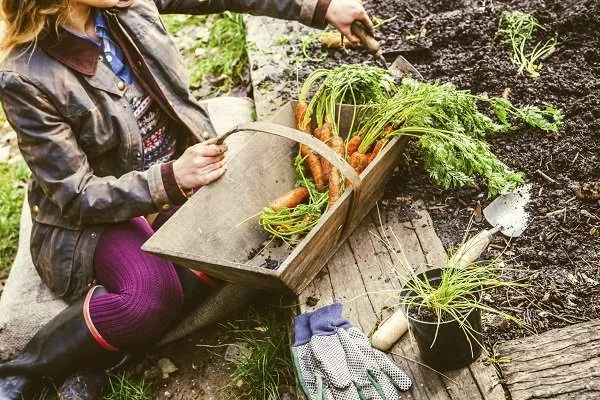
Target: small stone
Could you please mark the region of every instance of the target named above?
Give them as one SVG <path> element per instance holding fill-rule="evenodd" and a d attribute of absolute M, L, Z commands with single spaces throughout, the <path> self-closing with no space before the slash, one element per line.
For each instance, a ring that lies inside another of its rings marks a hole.
<path fill-rule="evenodd" d="M 157 363 L 158 367 L 159 367 L 162 374 L 162 379 L 166 379 L 170 376 L 169 375 L 177 371 L 178 371 L 178 369 L 169 358 L 161 358 Z"/>
<path fill-rule="evenodd" d="M 244 381 L 241 379 L 239 379 L 236 383 L 236 387 L 239 389 L 240 388 L 244 385 Z"/>
<path fill-rule="evenodd" d="M 230 344 L 227 348 L 224 357 L 227 361 L 235 363 L 236 361 L 240 360 L 249 356 L 251 352 L 247 342 L 235 342 L 237 343 Z"/>
<path fill-rule="evenodd" d="M 169 391 L 165 391 L 164 393 L 164 397 L 166 398 L 170 398 L 172 397 L 172 393 Z"/>
<path fill-rule="evenodd" d="M 306 300 L 306 305 L 310 307 L 313 307 L 317 305 L 319 301 L 319 299 L 312 296 L 309 296 Z"/>

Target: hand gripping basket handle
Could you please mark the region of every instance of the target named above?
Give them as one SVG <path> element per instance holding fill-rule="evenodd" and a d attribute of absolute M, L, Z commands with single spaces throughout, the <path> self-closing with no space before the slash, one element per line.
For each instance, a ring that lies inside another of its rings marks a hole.
<path fill-rule="evenodd" d="M 357 204 L 360 197 L 361 189 L 361 178 L 351 166 L 340 156 L 327 145 L 321 141 L 308 134 L 292 128 L 268 122 L 251 122 L 240 124 L 230 130 L 219 137 L 216 143 L 221 144 L 229 136 L 234 133 L 243 131 L 254 132 L 262 132 L 278 136 L 287 138 L 307 146 L 323 157 L 339 170 L 351 183 L 354 191 L 351 206 L 348 215 L 352 215 L 352 212 Z"/>

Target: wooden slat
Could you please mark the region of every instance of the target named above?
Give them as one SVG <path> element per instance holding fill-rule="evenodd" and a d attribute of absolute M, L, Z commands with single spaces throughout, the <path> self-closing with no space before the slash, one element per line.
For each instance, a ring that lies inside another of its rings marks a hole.
<path fill-rule="evenodd" d="M 572 399 L 583 400 L 600 399 L 600 320 L 594 320 L 559 329 L 554 329 L 539 335 L 508 341 L 500 348 L 501 356 L 510 358 L 512 362 L 500 365 L 513 400 L 546 399 Z"/>
<path fill-rule="evenodd" d="M 251 66 L 250 71 L 253 87 L 253 95 L 255 102 L 257 120 L 263 120 L 271 116 L 285 101 L 297 98 L 298 90 L 296 82 L 284 78 L 283 74 L 295 70 L 295 59 L 287 54 L 288 45 L 275 45 L 276 40 L 286 37 L 293 38 L 300 38 L 317 31 L 295 22 L 279 20 L 266 17 L 247 15 L 245 18 L 248 42 L 252 45 L 248 46 L 249 61 Z M 285 98 L 281 93 L 289 93 L 290 98 Z"/>
<path fill-rule="evenodd" d="M 416 205 L 416 213 L 418 214 L 419 218 L 412 221 L 413 226 L 417 234 L 428 264 L 435 266 L 442 266 L 446 258 L 446 252 L 440 239 L 435 232 L 431 218 L 429 214 L 425 209 L 423 203 L 419 202 Z"/>
<path fill-rule="evenodd" d="M 487 366 L 483 363 L 487 356 L 482 355 L 479 359 L 472 363 L 469 368 L 478 385 L 479 389 L 485 400 L 505 400 L 506 397 L 498 374 L 493 366 Z"/>

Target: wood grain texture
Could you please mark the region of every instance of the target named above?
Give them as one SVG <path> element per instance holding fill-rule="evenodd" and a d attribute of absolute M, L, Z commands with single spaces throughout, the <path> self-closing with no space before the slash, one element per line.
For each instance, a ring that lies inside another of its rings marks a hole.
<path fill-rule="evenodd" d="M 501 356 L 510 358 L 511 362 L 501 366 L 507 385 L 513 400 L 554 399 L 572 399 L 583 400 L 600 399 L 600 320 L 594 320 L 559 329 L 551 330 L 542 334 L 506 342 L 500 349 Z"/>
<path fill-rule="evenodd" d="M 408 273 L 405 263 L 416 270 L 428 261 L 422 245 L 426 247 L 431 261 L 443 259 L 445 252 L 434 231 L 428 215 L 420 203 L 413 207 L 417 211 L 411 220 L 399 216 L 399 211 L 393 207 L 387 207 L 372 211 L 358 226 L 348 240 L 331 259 L 326 266 L 298 297 L 298 304 L 301 312 L 310 311 L 335 301 L 342 301 L 344 305 L 344 314 L 353 324 L 369 334 L 377 323 L 397 302 L 394 297 Z M 390 355 L 413 380 L 414 384 L 410 391 L 401 394 L 401 399 L 434 400 L 504 400 L 504 395 L 495 371 L 487 367 L 479 360 L 467 368 L 444 373 L 445 377 L 421 365 L 417 345 L 407 333 L 392 349 Z M 397 256 L 401 246 L 407 261 L 402 263 Z M 305 303 L 309 299 L 318 301 L 311 307 Z M 385 237 L 390 240 L 390 246 L 381 241 Z"/>

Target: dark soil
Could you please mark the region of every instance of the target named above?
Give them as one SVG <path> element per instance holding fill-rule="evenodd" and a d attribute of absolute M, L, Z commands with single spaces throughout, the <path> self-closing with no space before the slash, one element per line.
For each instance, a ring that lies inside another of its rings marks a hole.
<path fill-rule="evenodd" d="M 564 112 L 565 122 L 558 135 L 551 135 L 526 127 L 520 127 L 513 132 L 491 138 L 493 150 L 508 165 L 525 173 L 527 182 L 533 184 L 533 193 L 529 208 L 531 223 L 522 236 L 509 241 L 498 234 L 486 256 L 491 257 L 509 243 L 504 255 L 508 265 L 529 272 L 531 285 L 519 293 L 491 293 L 484 297 L 488 303 L 521 318 L 531 326 L 531 332 L 489 317 L 487 328 L 487 342 L 492 343 L 600 317 L 600 203 L 574 197 L 580 185 L 600 179 L 600 3 L 596 0 L 445 1 L 423 0 L 397 1 L 365 3 L 371 14 L 383 19 L 398 16 L 378 30 L 377 36 L 385 50 L 390 51 L 407 47 L 404 40 L 411 35 L 410 46 L 421 50 L 404 53 L 428 81 L 451 82 L 461 89 L 498 96 L 510 87 L 509 99 L 519 106 L 551 104 Z M 491 200 L 483 186 L 458 190 L 442 190 L 434 185 L 420 161 L 416 148 L 409 148 L 407 159 L 390 183 L 386 195 L 388 201 L 407 196 L 424 200 L 433 219 L 438 233 L 446 246 L 458 243 L 478 201 L 485 207 Z M 540 77 L 535 80 L 517 73 L 516 67 L 510 62 L 508 50 L 494 38 L 502 10 L 521 10 L 533 13 L 548 30 L 539 32 L 534 40 L 546 40 L 558 31 L 562 42 L 555 53 L 545 61 Z M 363 51 L 335 51 L 322 63 L 305 62 L 299 81 L 316 67 L 334 67 L 344 63 L 376 63 Z M 484 223 L 474 229 L 486 228 Z"/>

